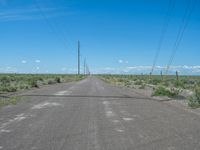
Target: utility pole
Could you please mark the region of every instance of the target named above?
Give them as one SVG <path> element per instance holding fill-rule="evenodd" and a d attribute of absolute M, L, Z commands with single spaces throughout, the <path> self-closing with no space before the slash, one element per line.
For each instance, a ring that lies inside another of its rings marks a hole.
<path fill-rule="evenodd" d="M 152 72 L 150 72 L 149 76 L 149 80 L 153 79 L 152 78 Z"/>
<path fill-rule="evenodd" d="M 90 71 L 88 65 L 86 63 L 86 74 L 89 75 L 90 75 Z"/>
<path fill-rule="evenodd" d="M 86 73 L 88 76 L 88 65 L 86 63 Z"/>
<path fill-rule="evenodd" d="M 176 78 L 178 82 L 179 80 L 179 78 L 178 71 L 176 71 Z"/>
<path fill-rule="evenodd" d="M 84 75 L 86 75 L 86 57 L 84 60 Z"/>
<path fill-rule="evenodd" d="M 88 75 L 90 75 L 90 70 L 88 66 Z"/>
<path fill-rule="evenodd" d="M 78 75 L 80 75 L 80 41 L 78 39 Z"/>
<path fill-rule="evenodd" d="M 161 75 L 161 79 L 163 82 L 163 74 L 161 70 L 160 75 Z"/>

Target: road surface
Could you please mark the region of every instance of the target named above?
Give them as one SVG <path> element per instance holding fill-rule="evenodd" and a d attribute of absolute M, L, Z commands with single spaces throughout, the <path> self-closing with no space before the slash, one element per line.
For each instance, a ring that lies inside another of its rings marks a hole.
<path fill-rule="evenodd" d="M 165 103 L 159 102 L 138 94 L 133 91 L 118 88 L 108 84 L 95 77 L 89 77 L 76 83 L 68 83 L 45 87 L 35 90 L 29 91 L 23 94 L 24 100 L 15 106 L 6 106 L 0 109 L 0 150 L 200 150 L 200 117 L 184 110 Z"/>

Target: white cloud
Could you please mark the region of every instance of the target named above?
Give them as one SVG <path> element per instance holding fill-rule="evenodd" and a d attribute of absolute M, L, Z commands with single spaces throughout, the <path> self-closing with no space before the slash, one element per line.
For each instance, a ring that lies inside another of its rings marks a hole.
<path fill-rule="evenodd" d="M 66 71 L 68 69 L 64 67 L 60 69 L 63 71 Z"/>
<path fill-rule="evenodd" d="M 18 69 L 14 67 L 8 66 L 7 66 L 3 72 L 6 73 L 17 73 L 18 71 Z"/>
<path fill-rule="evenodd" d="M 133 66 L 129 67 L 126 67 L 127 69 L 132 70 L 139 70 L 137 71 L 144 70 L 149 70 L 153 67 L 149 66 Z"/>
<path fill-rule="evenodd" d="M 145 74 L 149 74 L 152 68 L 152 66 L 131 66 L 127 67 L 107 67 L 95 69 L 91 69 L 93 73 L 99 74 L 103 73 L 101 74 L 141 74 L 141 73 Z M 181 66 L 171 66 L 168 71 L 168 73 L 174 75 L 177 70 L 181 75 L 199 75 L 200 73 L 200 66 L 190 66 L 185 65 Z M 160 73 L 162 70 L 164 74 L 166 71 L 166 66 L 156 66 L 154 70 L 154 74 L 160 74 Z"/>
<path fill-rule="evenodd" d="M 35 63 L 40 63 L 42 61 L 38 60 L 35 60 Z"/>
<path fill-rule="evenodd" d="M 123 60 L 122 59 L 118 60 L 118 63 L 122 64 L 125 63 L 123 64 L 127 64 L 130 63 L 126 60 Z"/>
<path fill-rule="evenodd" d="M 193 66 L 193 69 L 200 69 L 200 66 Z"/>
<path fill-rule="evenodd" d="M 6 70 L 8 70 L 12 68 L 8 66 L 7 68 L 6 66 Z"/>
<path fill-rule="evenodd" d="M 118 60 L 119 63 L 123 63 L 123 60 Z"/>
<path fill-rule="evenodd" d="M 129 67 L 119 65 L 119 67 L 112 67 L 106 66 L 108 67 L 94 68 L 90 68 L 91 72 L 97 74 L 141 74 L 141 73 L 145 74 L 149 74 L 151 70 L 152 66 L 127 66 Z M 178 71 L 180 75 L 200 75 L 200 65 L 191 66 L 189 65 L 178 65 L 176 66 L 171 66 L 169 69 L 168 73 L 174 75 L 175 75 L 175 72 Z M 5 73 L 16 73 L 20 71 L 21 72 L 28 72 L 28 70 L 24 71 L 19 68 L 20 70 L 13 66 L 2 67 L 1 65 L 0 70 L 0 72 Z M 77 73 L 77 68 L 75 68 L 61 67 L 59 72 L 54 72 L 57 73 L 65 73 L 66 71 L 69 73 Z M 44 70 L 38 65 L 32 68 L 32 73 L 49 73 L 49 71 Z M 160 74 L 160 73 L 162 70 L 164 75 L 166 71 L 166 66 L 156 66 L 153 74 Z"/>
<path fill-rule="evenodd" d="M 21 63 L 26 64 L 28 62 L 26 60 L 22 60 Z"/>
<path fill-rule="evenodd" d="M 196 69 L 198 70 L 193 70 L 192 73 L 200 73 L 200 69 Z"/>
<path fill-rule="evenodd" d="M 62 16 L 71 15 L 75 14 L 75 12 L 71 12 L 65 13 L 63 11 L 64 7 L 60 8 L 52 7 L 43 7 L 42 10 L 40 10 L 34 6 L 30 6 L 25 9 L 8 9 L 3 12 L 0 13 L 0 22 L 16 21 L 27 20 L 34 20 L 45 19 L 40 15 L 41 11 L 49 14 L 45 17 L 48 18 L 52 18 Z M 0 0 L 0 6 L 3 5 L 8 5 L 8 1 L 6 0 Z"/>

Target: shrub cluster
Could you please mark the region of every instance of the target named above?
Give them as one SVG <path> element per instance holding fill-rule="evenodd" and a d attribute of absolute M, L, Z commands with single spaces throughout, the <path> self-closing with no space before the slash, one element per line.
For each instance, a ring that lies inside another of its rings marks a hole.
<path fill-rule="evenodd" d="M 195 108 L 200 107 L 200 86 L 199 86 L 195 88 L 195 93 L 193 97 L 192 95 L 189 99 L 188 105 L 193 108 Z"/>
<path fill-rule="evenodd" d="M 38 75 L 30 74 L 1 74 L 0 77 L 0 93 L 10 92 L 14 92 L 19 90 L 23 90 L 33 88 L 37 88 L 41 85 L 50 84 L 60 83 L 63 82 L 76 81 L 80 80 L 84 78 L 84 76 L 80 75 L 58 75 L 48 74 L 42 75 L 36 74 Z"/>
<path fill-rule="evenodd" d="M 168 89 L 162 86 L 160 86 L 156 89 L 155 90 L 152 95 L 153 96 L 167 96 L 172 98 L 173 97 L 179 96 L 178 95 L 180 91 L 179 90 L 174 88 Z"/>

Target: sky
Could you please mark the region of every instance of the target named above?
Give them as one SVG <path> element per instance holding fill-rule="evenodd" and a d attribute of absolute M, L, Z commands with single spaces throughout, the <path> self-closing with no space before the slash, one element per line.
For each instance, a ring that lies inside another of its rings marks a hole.
<path fill-rule="evenodd" d="M 166 13 L 168 12 L 170 0 L 75 0 L 0 0 L 0 61 L 0 73 L 77 73 L 77 41 L 80 40 L 81 60 L 81 71 L 83 71 L 83 62 L 85 57 L 91 73 L 128 74 L 148 74 L 151 70 L 164 25 Z M 176 70 L 181 74 L 192 75 L 200 75 L 200 41 L 200 0 L 174 0 L 174 7 L 170 12 L 170 14 L 167 28 L 157 61 L 156 61 L 154 74 L 158 74 L 161 70 L 165 70 L 173 51 L 173 46 L 175 42 L 184 17 L 185 12 L 190 2 L 195 5 L 188 20 L 188 24 L 184 31 L 182 39 L 169 69 L 169 73 L 173 75 Z"/>

